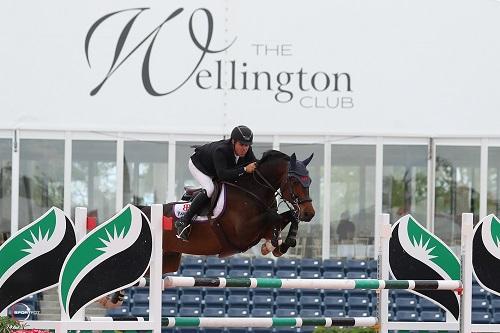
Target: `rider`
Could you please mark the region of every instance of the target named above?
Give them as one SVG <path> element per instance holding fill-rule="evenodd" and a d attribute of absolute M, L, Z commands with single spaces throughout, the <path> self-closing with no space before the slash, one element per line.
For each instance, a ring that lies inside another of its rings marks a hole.
<path fill-rule="evenodd" d="M 201 185 L 202 189 L 192 201 L 189 210 L 180 219 L 175 222 L 176 233 L 178 238 L 187 241 L 191 220 L 210 198 L 214 191 L 213 178 L 223 181 L 234 181 L 239 177 L 246 173 L 253 173 L 256 168 L 256 159 L 252 150 L 251 146 L 253 142 L 253 133 L 247 126 L 239 125 L 233 129 L 229 140 L 223 140 L 212 142 L 196 148 L 194 153 L 189 160 L 188 165 L 190 171 L 193 176 Z"/>

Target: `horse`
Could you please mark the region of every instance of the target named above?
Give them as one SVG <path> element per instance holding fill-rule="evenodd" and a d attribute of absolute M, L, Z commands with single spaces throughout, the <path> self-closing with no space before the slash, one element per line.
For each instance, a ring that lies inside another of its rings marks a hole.
<path fill-rule="evenodd" d="M 174 228 L 163 231 L 163 245 L 162 274 L 176 272 L 179 268 L 182 254 L 201 255 L 218 255 L 222 257 L 244 252 L 258 243 L 264 238 L 267 242 L 262 245 L 261 252 L 264 256 L 272 251 L 275 256 L 281 256 L 290 247 L 295 246 L 295 238 L 298 228 L 299 221 L 310 222 L 316 213 L 308 192 L 311 181 L 307 167 L 312 158 L 313 154 L 303 161 L 297 160 L 295 153 L 290 156 L 277 150 L 269 150 L 264 153 L 262 157 L 257 163 L 257 167 L 255 173 L 242 175 L 237 181 L 232 183 L 222 182 L 221 186 L 224 186 L 226 200 L 223 212 L 217 217 L 212 219 L 208 216 L 208 223 L 192 223 L 191 230 L 188 243 L 176 237 Z M 173 207 L 180 202 L 171 202 L 163 205 L 163 216 L 173 221 L 176 217 Z M 277 195 L 288 206 L 289 210 L 278 215 Z M 288 234 L 284 242 L 280 242 L 280 233 L 291 222 Z M 151 206 L 137 206 L 146 216 L 150 219 Z M 114 304 L 118 296 L 112 296 Z"/>
<path fill-rule="evenodd" d="M 244 252 L 255 245 L 263 238 L 276 244 L 277 230 L 281 231 L 288 223 L 297 219 L 301 221 L 309 222 L 316 215 L 309 193 L 310 178 L 306 167 L 312 159 L 313 155 L 303 161 L 297 160 L 295 153 L 290 156 L 276 150 L 268 150 L 257 163 L 256 173 L 242 175 L 235 183 L 222 183 L 225 187 L 227 200 L 225 209 L 220 216 L 206 223 L 193 223 L 188 243 L 177 238 L 174 230 L 163 230 L 163 273 L 174 272 L 178 270 L 182 254 L 201 255 L 215 255 L 226 256 L 238 253 Z M 282 199 L 288 204 L 291 209 L 281 215 L 277 213 L 276 194 L 279 189 Z M 175 203 L 168 203 L 163 205 L 163 215 L 170 218 L 174 217 L 172 208 Z M 146 215 L 150 218 L 150 206 L 138 206 Z M 288 245 L 294 245 L 292 240 Z M 273 253 L 279 257 L 279 252 Z"/>

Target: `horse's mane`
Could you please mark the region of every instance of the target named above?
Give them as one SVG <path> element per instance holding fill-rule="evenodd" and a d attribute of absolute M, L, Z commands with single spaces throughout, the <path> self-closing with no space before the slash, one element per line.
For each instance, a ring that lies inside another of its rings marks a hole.
<path fill-rule="evenodd" d="M 261 159 L 259 160 L 259 164 L 265 163 L 271 161 L 278 160 L 276 159 L 281 159 L 290 160 L 290 157 L 286 154 L 280 151 L 274 150 L 269 150 L 265 152 L 264 152 Z"/>

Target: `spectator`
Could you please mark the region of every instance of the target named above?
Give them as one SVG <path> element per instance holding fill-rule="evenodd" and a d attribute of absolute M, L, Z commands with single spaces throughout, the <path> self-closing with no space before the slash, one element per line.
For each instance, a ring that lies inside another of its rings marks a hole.
<path fill-rule="evenodd" d="M 349 212 L 348 211 L 344 211 L 341 215 L 341 217 L 339 223 L 337 227 L 337 233 L 339 238 L 339 242 L 342 243 L 346 242 L 351 243 L 353 239 L 355 231 L 355 226 L 353 222 L 351 221 Z"/>

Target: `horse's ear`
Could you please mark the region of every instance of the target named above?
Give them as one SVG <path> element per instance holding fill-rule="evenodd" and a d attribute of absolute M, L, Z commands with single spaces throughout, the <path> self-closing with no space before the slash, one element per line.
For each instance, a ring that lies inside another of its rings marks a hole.
<path fill-rule="evenodd" d="M 294 152 L 290 157 L 290 169 L 293 170 L 295 169 L 296 165 L 296 156 Z"/>
<path fill-rule="evenodd" d="M 305 166 L 307 166 L 310 162 L 312 159 L 314 155 L 314 153 L 313 153 L 309 156 L 311 157 L 309 157 L 302 162 L 304 165 Z"/>

